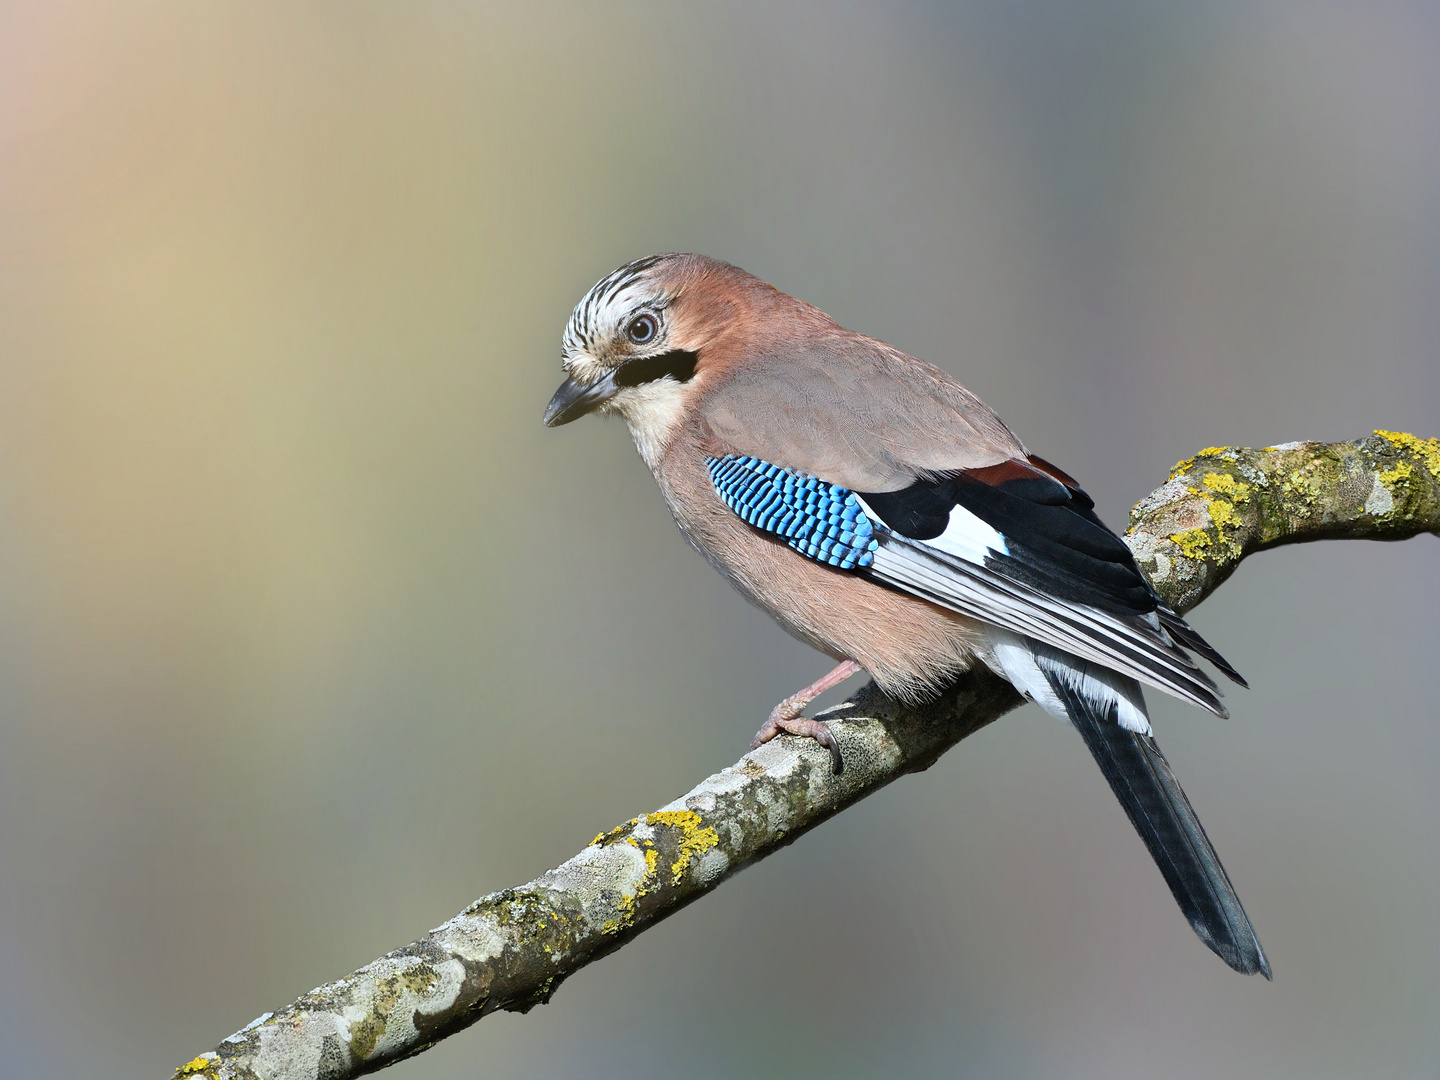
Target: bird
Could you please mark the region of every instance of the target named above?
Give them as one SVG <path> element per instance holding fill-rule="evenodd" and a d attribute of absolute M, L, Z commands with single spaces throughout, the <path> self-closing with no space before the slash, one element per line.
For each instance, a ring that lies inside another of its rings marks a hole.
<path fill-rule="evenodd" d="M 838 662 L 832 671 L 777 705 L 754 738 L 752 749 L 782 733 L 812 738 L 829 751 L 837 774 L 845 763 L 830 727 L 802 712 L 822 692 L 863 670 L 891 698 L 914 703 L 933 698 L 973 666 L 982 665 L 1009 682 L 1023 697 L 1076 727 L 1198 937 L 1235 971 L 1273 978 L 1268 958 L 1213 846 L 1153 736 L 1141 685 L 1152 687 L 1224 717 L 1220 690 L 1191 653 L 1245 686 L 1236 670 L 1153 591 L 1124 542 L 1101 522 L 1090 497 L 1070 475 L 1026 448 L 992 409 L 944 371 L 874 338 L 847 329 L 819 309 L 726 262 L 695 254 L 666 252 L 629 262 L 598 281 L 576 305 L 562 333 L 563 382 L 542 414 L 546 426 L 561 426 L 589 413 L 621 416 L 685 538 L 735 587 L 794 636 Z"/>

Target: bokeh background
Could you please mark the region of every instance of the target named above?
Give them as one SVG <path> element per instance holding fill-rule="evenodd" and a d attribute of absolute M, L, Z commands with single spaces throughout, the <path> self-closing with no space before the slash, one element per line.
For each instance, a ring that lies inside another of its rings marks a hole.
<path fill-rule="evenodd" d="M 740 600 L 681 540 L 618 422 L 542 429 L 565 317 L 589 284 L 618 264 L 659 249 L 720 255 L 963 378 L 1039 451 L 1082 478 L 1113 525 L 1183 457 L 1206 445 L 1358 437 L 1378 426 L 1440 435 L 1440 18 L 1430 3 L 569 4 L 0 2 L 0 1076 L 160 1077 L 253 1018 L 431 928 L 480 894 L 524 881 L 737 757 L 771 704 L 827 667 Z M 1440 718 L 1436 694 L 1440 540 L 1295 547 L 1250 560 L 1193 620 L 1252 680 L 1224 722 L 1152 694 L 1157 729 L 1247 903 L 1276 969 L 1274 985 L 1233 975 L 1194 938 L 1077 738 L 1032 708 L 1016 713 L 570 981 L 546 1009 L 490 1019 L 394 1072 L 399 1077 L 1408 1077 L 1440 1074 Z"/>

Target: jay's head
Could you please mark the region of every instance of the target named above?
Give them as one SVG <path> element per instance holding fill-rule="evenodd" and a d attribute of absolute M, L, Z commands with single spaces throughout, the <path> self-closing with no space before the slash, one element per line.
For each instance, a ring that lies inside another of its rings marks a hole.
<path fill-rule="evenodd" d="M 677 410 L 684 405 L 686 386 L 697 376 L 700 346 L 714 328 L 696 324 L 695 309 L 714 305 L 695 304 L 712 261 L 698 256 L 667 254 L 646 257 L 619 268 L 594 285 L 575 308 L 562 336 L 562 363 L 568 377 L 554 395 L 543 416 L 546 426 L 564 425 L 591 411 L 618 412 L 633 424 L 651 412 Z"/>
<path fill-rule="evenodd" d="M 640 443 L 661 437 L 716 372 L 742 360 L 753 341 L 808 315 L 829 322 L 826 316 L 729 264 L 695 254 L 666 254 L 644 257 L 618 269 L 595 284 L 575 307 L 562 337 L 562 363 L 568 377 L 552 398 L 542 418 L 547 426 L 560 426 L 591 412 L 616 412 L 625 418 Z"/>

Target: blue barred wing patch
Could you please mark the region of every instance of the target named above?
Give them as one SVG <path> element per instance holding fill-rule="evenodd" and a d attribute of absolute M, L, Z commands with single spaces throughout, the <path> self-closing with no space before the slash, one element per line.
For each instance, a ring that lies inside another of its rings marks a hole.
<path fill-rule="evenodd" d="M 874 528 L 853 491 L 749 456 L 707 457 L 707 466 L 718 495 L 740 517 L 753 526 L 784 538 L 788 545 L 809 558 L 840 569 L 851 569 L 871 566 L 878 544 Z"/>

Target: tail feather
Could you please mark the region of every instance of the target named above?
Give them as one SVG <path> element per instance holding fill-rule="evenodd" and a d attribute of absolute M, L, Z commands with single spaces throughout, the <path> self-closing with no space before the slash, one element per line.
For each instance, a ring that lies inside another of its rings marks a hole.
<path fill-rule="evenodd" d="M 1046 670 L 1046 676 L 1158 866 L 1178 904 L 1199 937 L 1233 969 L 1247 975 L 1258 972 L 1271 979 L 1271 969 L 1251 923 L 1192 806 L 1152 737 L 1122 728 L 1117 721 L 1117 703 L 1090 702 L 1063 674 Z"/>

